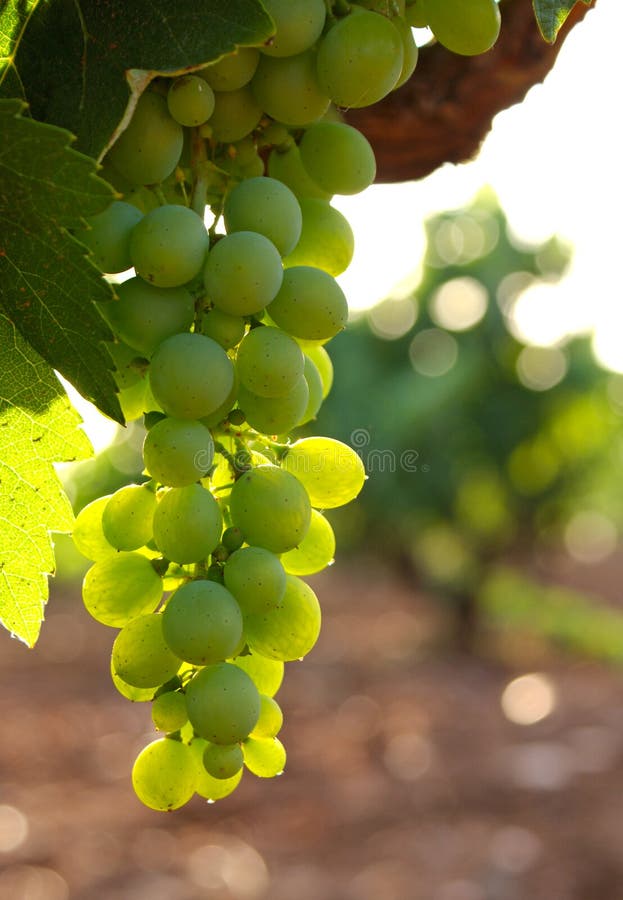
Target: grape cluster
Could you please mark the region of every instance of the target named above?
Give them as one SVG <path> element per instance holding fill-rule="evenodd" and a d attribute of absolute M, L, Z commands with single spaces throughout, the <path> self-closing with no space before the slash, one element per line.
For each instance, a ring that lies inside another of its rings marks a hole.
<path fill-rule="evenodd" d="M 128 421 L 143 417 L 145 482 L 126 486 L 87 505 L 77 516 L 73 541 L 92 564 L 83 581 L 83 601 L 96 621 L 119 631 L 112 646 L 111 675 L 116 688 L 131 701 L 151 701 L 154 726 L 162 735 L 141 751 L 132 770 L 137 797 L 154 810 L 182 807 L 195 793 L 214 802 L 236 788 L 245 768 L 259 777 L 277 776 L 285 766 L 285 750 L 278 737 L 283 717 L 275 698 L 287 662 L 301 659 L 314 647 L 322 614 L 314 591 L 303 579 L 332 563 L 335 538 L 323 511 L 351 502 L 364 486 L 365 470 L 354 449 L 326 437 L 290 438 L 291 431 L 314 419 L 332 384 L 332 364 L 324 345 L 346 326 L 348 305 L 336 278 L 352 260 L 353 236 L 347 221 L 329 202 L 334 194 L 355 194 L 375 179 L 375 157 L 366 138 L 341 120 L 338 108 L 371 105 L 410 78 L 418 56 L 410 25 L 423 14 L 434 25 L 433 11 L 458 5 L 452 0 L 418 0 L 406 9 L 401 2 L 326 3 L 322 0 L 263 0 L 277 30 L 266 46 L 241 48 L 193 74 L 158 79 L 139 97 L 130 122 L 104 160 L 104 172 L 122 196 L 78 235 L 103 273 L 135 272 L 115 287 L 118 299 L 101 308 L 117 340 L 110 344 L 122 407 Z"/>

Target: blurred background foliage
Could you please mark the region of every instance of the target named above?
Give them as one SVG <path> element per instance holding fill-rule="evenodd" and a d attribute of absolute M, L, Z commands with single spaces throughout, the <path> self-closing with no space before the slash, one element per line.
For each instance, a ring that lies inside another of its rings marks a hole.
<path fill-rule="evenodd" d="M 623 487 L 620 473 L 623 460 L 623 377 L 598 366 L 586 335 L 542 346 L 529 343 L 522 331 L 522 317 L 538 317 L 546 338 L 553 305 L 541 304 L 539 292 L 561 284 L 572 250 L 556 238 L 532 247 L 515 240 L 495 195 L 485 189 L 466 208 L 437 214 L 426 223 L 427 246 L 414 293 L 388 298 L 358 318 L 329 347 L 335 370 L 334 385 L 317 418 L 304 433 L 328 434 L 358 450 L 370 476 L 358 501 L 329 515 L 336 531 L 339 553 L 374 555 L 403 571 L 416 587 L 427 589 L 444 607 L 454 625 L 454 638 L 463 649 L 474 650 L 481 623 L 505 629 L 527 629 L 576 652 L 611 661 L 623 662 L 623 614 L 596 597 L 552 584 L 535 563 L 561 551 L 585 566 L 601 563 L 616 551 L 623 518 Z M 64 477 L 76 509 L 131 480 L 140 480 L 141 429 L 131 426 L 94 460 L 69 468 Z M 59 542 L 61 575 L 76 576 L 85 568 L 64 539 Z"/>

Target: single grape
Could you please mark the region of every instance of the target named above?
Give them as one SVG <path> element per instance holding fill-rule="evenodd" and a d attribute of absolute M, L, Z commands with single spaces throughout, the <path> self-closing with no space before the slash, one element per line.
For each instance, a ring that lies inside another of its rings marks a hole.
<path fill-rule="evenodd" d="M 147 213 L 133 229 L 130 241 L 130 251 L 132 262 L 138 275 L 151 284 L 165 288 L 178 287 L 192 280 L 202 269 L 209 245 L 209 237 L 202 219 L 191 209 L 183 206 L 168 204 Z"/>
<path fill-rule="evenodd" d="M 172 488 L 162 495 L 157 505 L 153 519 L 153 534 L 156 545 L 165 558 L 181 564 L 187 564 L 206 559 L 219 543 L 222 527 L 222 517 L 219 505 L 209 491 L 199 484 L 192 484 L 184 487 Z"/>
<path fill-rule="evenodd" d="M 271 465 L 261 465 L 246 472 L 235 482 L 230 495 L 230 511 L 233 523 L 239 527 L 248 543 L 262 547 L 276 553 L 282 553 L 296 546 L 304 537 L 310 525 L 311 509 L 309 498 L 305 489 L 297 478 L 279 467 Z"/>
<path fill-rule="evenodd" d="M 469 7 L 461 0 L 422 0 L 422 9 L 428 25 L 438 41 L 448 49 L 458 54 L 470 56 L 484 53 L 494 45 L 499 35 L 501 20 L 499 8 L 495 0 L 470 0 Z"/>
<path fill-rule="evenodd" d="M 111 545 L 119 550 L 129 551 L 139 549 L 151 540 L 153 533 L 152 523 L 157 501 L 154 493 L 149 487 L 142 485 L 128 485 L 121 488 L 112 495 L 102 512 L 102 527 L 104 535 Z"/>
<path fill-rule="evenodd" d="M 242 769 L 244 762 L 243 752 L 239 743 L 227 745 L 219 745 L 208 742 L 203 753 L 203 765 L 210 776 L 219 779 L 228 779 L 233 777 Z"/>
<path fill-rule="evenodd" d="M 324 0 L 264 0 L 264 7 L 275 23 L 276 33 L 260 50 L 264 54 L 277 57 L 289 57 L 305 51 L 313 45 L 321 34 L 325 23 L 326 11 Z"/>
<path fill-rule="evenodd" d="M 320 87 L 338 107 L 357 108 L 371 105 L 382 99 L 394 88 L 402 70 L 404 53 L 403 46 L 399 33 L 391 21 L 380 13 L 354 8 L 351 14 L 338 20 L 323 37 L 319 45 L 317 57 L 317 76 Z"/>
<path fill-rule="evenodd" d="M 95 561 L 116 555 L 116 550 L 107 540 L 102 529 L 102 517 L 103 511 L 111 495 L 107 495 L 99 498 L 86 505 L 78 514 L 75 521 L 72 536 L 75 547 L 84 556 L 88 559 Z"/>
<path fill-rule="evenodd" d="M 121 201 L 113 201 L 108 208 L 101 213 L 87 219 L 88 229 L 76 233 L 76 237 L 90 249 L 95 264 L 103 273 L 120 273 L 132 267 L 129 248 L 131 231 L 144 215 L 132 204 Z"/>
<path fill-rule="evenodd" d="M 290 393 L 303 374 L 304 368 L 304 358 L 301 349 L 293 338 L 280 329 L 271 327 L 257 327 L 249 331 L 239 345 L 236 360 L 236 368 L 241 384 L 254 394 L 264 397 L 282 397 Z"/>
<path fill-rule="evenodd" d="M 238 392 L 238 406 L 244 412 L 246 420 L 251 427 L 262 434 L 273 435 L 286 434 L 299 424 L 304 415 L 309 399 L 309 390 L 305 379 L 302 375 L 289 393 L 282 397 L 274 398 L 261 397 L 247 390 L 244 386 L 240 385 Z"/>
<path fill-rule="evenodd" d="M 300 201 L 304 198 L 311 198 L 325 200 L 329 200 L 332 196 L 314 183 L 304 167 L 300 157 L 299 145 L 293 144 L 284 149 L 275 149 L 270 153 L 267 166 L 269 176 L 286 184 Z"/>
<path fill-rule="evenodd" d="M 278 776 L 283 772 L 286 762 L 286 752 L 282 743 L 276 738 L 265 739 L 250 737 L 242 744 L 245 766 L 254 774 L 259 777 L 268 778 Z"/>
<path fill-rule="evenodd" d="M 392 20 L 400 35 L 403 46 L 404 55 L 403 58 L 403 66 L 399 77 L 394 89 L 397 89 L 407 82 L 414 72 L 417 65 L 419 54 L 418 48 L 411 28 L 403 18 L 397 17 Z"/>
<path fill-rule="evenodd" d="M 114 686 L 121 695 L 132 702 L 147 702 L 152 700 L 157 689 L 153 687 L 151 688 L 140 688 L 130 685 L 118 676 L 114 669 L 111 657 L 110 669 L 112 682 Z"/>
<path fill-rule="evenodd" d="M 169 89 L 167 96 L 167 104 L 171 116 L 182 125 L 188 127 L 199 126 L 208 120 L 214 109 L 215 103 L 214 92 L 208 83 L 202 78 L 195 75 L 185 75 L 174 80 Z"/>
<path fill-rule="evenodd" d="M 275 737 L 280 731 L 283 724 L 283 714 L 281 709 L 277 703 L 273 698 L 266 695 L 260 694 L 260 715 L 255 727 L 250 736 L 253 738 L 259 738 L 263 739 Z"/>
<path fill-rule="evenodd" d="M 343 291 L 332 276 L 320 269 L 307 266 L 294 266 L 284 271 L 282 285 L 267 311 L 275 323 L 290 335 L 307 340 L 329 340 L 346 327 L 348 316 L 348 306 Z"/>
<path fill-rule="evenodd" d="M 141 752 L 135 761 L 132 772 L 132 783 L 138 799 L 149 808 L 160 811 L 173 810 L 181 807 L 192 798 L 198 781 L 196 761 L 188 746 L 178 741 L 168 738 L 160 738 L 147 745 Z"/>
<path fill-rule="evenodd" d="M 361 192 L 374 181 L 376 174 L 376 164 L 373 150 L 365 136 L 355 128 L 344 123 L 324 121 L 315 123 L 307 129 L 300 143 L 301 160 L 312 179 L 329 193 L 351 195 Z"/>
<path fill-rule="evenodd" d="M 208 416 L 201 417 L 201 422 L 210 429 L 216 428 L 230 415 L 237 400 L 238 388 L 237 378 L 234 373 L 234 381 L 232 389 L 223 403 Z"/>
<path fill-rule="evenodd" d="M 230 661 L 247 673 L 254 683 L 260 693 L 272 697 L 280 688 L 284 673 L 284 665 L 283 661 L 267 658 L 256 652 L 250 651 L 243 655 L 239 655 Z"/>
<path fill-rule="evenodd" d="M 242 617 L 240 609 L 232 594 L 220 584 L 206 580 L 196 580 L 182 585 L 170 598 L 163 614 L 163 633 L 166 641 L 176 655 L 185 661 L 202 666 L 223 661 L 234 653 L 240 642 L 242 631 Z"/>
<path fill-rule="evenodd" d="M 163 587 L 162 580 L 146 557 L 135 552 L 120 552 L 99 560 L 87 572 L 84 578 L 82 588 L 82 597 L 86 608 L 90 615 L 99 622 L 110 627 L 121 628 L 139 615 L 153 611 L 158 605 L 162 597 Z"/>
<path fill-rule="evenodd" d="M 201 129 L 208 129 L 214 140 L 225 143 L 230 143 L 239 141 L 251 133 L 258 124 L 263 114 L 263 110 L 249 87 L 245 86 L 239 89 L 225 92 L 219 91 L 215 93 L 215 108 L 209 120 Z"/>
<path fill-rule="evenodd" d="M 216 778 L 208 773 L 203 763 L 203 755 L 209 742 L 201 738 L 195 737 L 189 745 L 197 770 L 196 793 L 210 802 L 214 802 L 231 794 L 239 784 L 243 774 L 243 768 L 234 775 L 227 779 Z"/>
<path fill-rule="evenodd" d="M 253 47 L 239 47 L 216 62 L 201 70 L 198 74 L 207 81 L 214 91 L 224 92 L 237 90 L 243 87 L 250 81 L 257 67 L 259 60 L 259 51 Z"/>
<path fill-rule="evenodd" d="M 135 185 L 157 184 L 165 180 L 174 170 L 179 161 L 183 146 L 183 129 L 169 114 L 165 98 L 155 92 L 147 91 L 140 96 L 129 124 L 108 153 L 107 159 L 128 181 Z"/>
<path fill-rule="evenodd" d="M 161 484 L 173 487 L 183 487 L 197 481 L 209 471 L 214 457 L 214 444 L 209 430 L 199 422 L 169 418 L 165 418 L 155 424 L 147 433 L 143 448 L 144 461 L 147 470 L 154 480 Z"/>
<path fill-rule="evenodd" d="M 198 333 L 181 333 L 165 339 L 153 354 L 150 369 L 150 382 L 153 395 L 166 414 L 179 419 L 198 419 L 209 415 L 221 406 L 228 397 L 234 385 L 234 367 L 223 348 L 210 338 Z"/>
<path fill-rule="evenodd" d="M 151 711 L 153 723 L 157 730 L 169 733 L 179 730 L 188 720 L 186 705 L 185 695 L 177 691 L 168 691 L 154 698 Z"/>
<path fill-rule="evenodd" d="M 247 546 L 237 550 L 230 555 L 224 566 L 224 580 L 226 586 L 234 596 L 244 614 L 262 612 L 280 604 L 285 593 L 286 577 L 284 569 L 278 557 L 273 553 L 261 547 Z"/>
<path fill-rule="evenodd" d="M 366 478 L 364 466 L 360 457 L 350 446 L 331 438 L 323 437 L 309 437 L 297 441 L 289 447 L 282 461 L 285 470 L 295 475 L 304 486 L 314 507 L 324 509 L 342 506 L 355 498 L 361 490 Z"/>
<path fill-rule="evenodd" d="M 245 617 L 245 635 L 250 648 L 267 657 L 285 662 L 303 658 L 314 646 L 319 635 L 321 622 L 321 611 L 316 595 L 309 585 L 296 576 L 287 575 L 286 591 L 281 605 L 265 612 Z"/>
<path fill-rule="evenodd" d="M 228 233 L 247 231 L 262 234 L 272 242 L 282 256 L 290 252 L 299 240 L 302 224 L 301 208 L 295 196 L 288 187 L 276 179 L 263 176 L 243 180 L 226 195 L 224 207 L 224 221 Z"/>
<path fill-rule="evenodd" d="M 242 230 L 226 236 L 214 246 L 208 255 L 204 273 L 205 286 L 209 297 L 216 307 L 231 315 L 245 316 L 254 314 L 265 308 L 275 297 L 282 283 L 283 273 L 281 258 L 273 243 L 261 234 Z"/>
<path fill-rule="evenodd" d="M 222 538 L 222 542 L 230 554 L 241 548 L 244 541 L 242 533 L 238 527 L 228 527 L 223 533 Z"/>
<path fill-rule="evenodd" d="M 291 126 L 303 126 L 315 121 L 327 111 L 330 101 L 328 94 L 320 88 L 316 75 L 316 55 L 314 50 L 308 50 L 297 55 L 281 58 L 262 56 L 250 85 L 256 99 L 263 111 L 276 120 Z"/>
<path fill-rule="evenodd" d="M 354 252 L 354 237 L 352 229 L 345 217 L 325 200 L 314 198 L 302 198 L 300 202 L 302 217 L 302 229 L 298 244 L 283 260 L 284 268 L 300 265 L 310 266 L 322 269 L 334 277 L 343 273 L 351 262 Z"/>
<path fill-rule="evenodd" d="M 299 419 L 298 426 L 303 425 L 316 418 L 323 401 L 323 383 L 318 369 L 308 356 L 305 355 L 304 362 L 304 376 L 308 389 L 309 396 L 307 405 L 302 417 Z"/>
<path fill-rule="evenodd" d="M 321 571 L 333 562 L 336 545 L 335 538 L 332 527 L 324 515 L 317 510 L 313 508 L 310 527 L 305 537 L 297 547 L 289 551 L 281 556 L 281 562 L 286 573 L 301 576 L 311 575 Z"/>
<path fill-rule="evenodd" d="M 226 350 L 233 348 L 240 342 L 244 335 L 246 326 L 245 319 L 241 316 L 230 315 L 217 308 L 213 308 L 204 314 L 201 324 L 201 333 L 217 342 Z"/>
<path fill-rule="evenodd" d="M 188 684 L 186 691 L 189 718 L 197 734 L 210 742 L 220 744 L 231 744 L 239 742 L 248 736 L 255 726 L 259 717 L 260 707 L 259 693 L 253 682 L 243 670 L 232 664 L 224 662 L 201 669 Z"/>
<path fill-rule="evenodd" d="M 179 670 L 182 660 L 174 654 L 163 637 L 163 616 L 158 613 L 151 613 L 133 619 L 122 628 L 113 643 L 112 656 L 112 664 L 119 677 L 128 684 L 141 688 L 159 687 L 173 677 Z"/>
<path fill-rule="evenodd" d="M 322 345 L 315 343 L 302 341 L 298 340 L 306 356 L 310 358 L 315 365 L 320 375 L 323 386 L 323 400 L 329 393 L 333 383 L 333 365 L 326 349 Z"/>
<path fill-rule="evenodd" d="M 118 337 L 131 347 L 148 358 L 164 339 L 180 332 L 186 332 L 191 327 L 194 317 L 194 302 L 190 293 L 183 287 L 163 288 L 148 284 L 140 277 L 133 277 L 114 287 L 119 301 L 110 301 L 99 306 L 100 311 Z"/>

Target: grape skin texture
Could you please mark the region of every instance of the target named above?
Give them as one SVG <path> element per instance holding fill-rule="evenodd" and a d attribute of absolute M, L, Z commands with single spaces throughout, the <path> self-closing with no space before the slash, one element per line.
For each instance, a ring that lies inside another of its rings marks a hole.
<path fill-rule="evenodd" d="M 263 397 L 282 397 L 290 393 L 304 372 L 304 360 L 303 353 L 294 339 L 278 328 L 264 326 L 252 329 L 243 339 L 238 348 L 236 362 L 236 369 L 241 382 L 249 391 Z"/>
<path fill-rule="evenodd" d="M 242 634 L 242 613 L 232 594 L 220 584 L 204 580 L 185 583 L 170 598 L 163 614 L 163 632 L 165 640 L 174 653 L 186 662 L 203 666 L 223 661 L 233 653 L 239 645 Z"/>
<path fill-rule="evenodd" d="M 279 398 L 267 398 L 256 395 L 249 391 L 241 384 L 238 390 L 238 408 L 244 412 L 248 423 L 257 431 L 267 435 L 286 434 L 300 423 L 306 410 L 309 398 L 309 390 L 305 379 L 302 375 L 289 393 Z"/>
<path fill-rule="evenodd" d="M 229 779 L 218 779 L 208 773 L 203 764 L 203 756 L 209 742 L 201 738 L 194 738 L 189 747 L 197 767 L 197 781 L 195 786 L 196 794 L 210 801 L 221 799 L 231 794 L 239 784 L 243 774 L 243 769 Z"/>
<path fill-rule="evenodd" d="M 316 60 L 315 53 L 309 50 L 294 56 L 282 58 L 262 56 L 255 74 L 251 82 L 251 88 L 261 108 L 273 118 L 290 126 L 303 126 L 315 121 L 327 111 L 330 101 L 329 96 L 320 89 L 316 76 L 315 66 Z"/>
<path fill-rule="evenodd" d="M 343 292 L 335 280 L 323 270 L 308 266 L 294 266 L 284 271 L 281 287 L 268 309 L 268 313 L 278 326 L 295 337 L 313 341 L 329 340 L 341 331 L 346 325 L 348 318 L 348 306 Z"/>
<path fill-rule="evenodd" d="M 101 305 L 100 310 L 115 332 L 125 343 L 145 356 L 150 357 L 159 344 L 166 338 L 178 333 L 188 331 L 192 324 L 194 316 L 194 304 L 192 296 L 184 287 L 162 288 L 149 284 L 139 277 L 133 277 L 114 287 L 119 299 Z"/>
<path fill-rule="evenodd" d="M 215 104 L 214 92 L 205 80 L 195 75 L 187 75 L 176 79 L 170 86 L 167 96 L 167 103 L 169 111 L 173 118 L 182 125 L 190 127 L 203 124 L 213 112 Z"/>
<path fill-rule="evenodd" d="M 152 705 L 152 720 L 157 730 L 163 731 L 169 733 L 179 730 L 188 720 L 186 708 L 186 703 L 184 694 L 176 691 L 167 691 L 154 699 Z"/>
<path fill-rule="evenodd" d="M 326 15 L 326 9 L 324 0 L 264 0 L 264 7 L 275 22 L 276 32 L 270 42 L 261 48 L 261 52 L 269 56 L 284 57 L 292 56 L 302 52 L 311 47 L 320 36 L 324 26 Z"/>
<path fill-rule="evenodd" d="M 260 233 L 271 241 L 282 256 L 290 252 L 299 240 L 302 226 L 302 215 L 298 201 L 290 189 L 276 179 L 263 176 L 243 180 L 227 194 L 224 206 L 224 219 L 227 233 L 247 231 Z"/>
<path fill-rule="evenodd" d="M 242 750 L 239 744 L 223 745 L 208 743 L 203 752 L 203 764 L 208 774 L 215 778 L 222 779 L 226 779 L 231 778 L 235 775 L 242 769 L 244 762 L 244 758 Z"/>
<path fill-rule="evenodd" d="M 274 244 L 261 234 L 248 231 L 231 233 L 218 242 L 209 253 L 204 272 L 204 283 L 209 297 L 216 307 L 230 315 L 244 316 L 256 313 L 263 309 L 273 300 L 281 285 L 283 277 L 281 258 Z"/>
<path fill-rule="evenodd" d="M 296 476 L 305 487 L 313 506 L 322 509 L 339 507 L 353 500 L 360 492 L 365 481 L 365 469 L 360 457 L 350 446 L 334 439 L 322 437 L 303 438 L 295 443 L 288 449 L 283 461 L 284 468 Z"/>
<path fill-rule="evenodd" d="M 276 738 L 267 739 L 250 737 L 243 744 L 243 750 L 245 766 L 258 777 L 269 778 L 277 776 L 283 772 L 286 762 L 286 752 L 282 743 Z"/>
<path fill-rule="evenodd" d="M 351 263 L 354 252 L 354 236 L 351 226 L 343 215 L 326 201 L 316 198 L 302 198 L 300 202 L 302 217 L 302 229 L 298 244 L 283 260 L 285 268 L 300 265 L 309 266 L 322 269 L 334 277 L 343 273 Z"/>
<path fill-rule="evenodd" d="M 255 726 L 259 717 L 260 707 L 259 693 L 249 676 L 241 669 L 229 663 L 224 662 L 201 669 L 188 684 L 186 693 L 189 718 L 197 734 L 210 742 L 220 744 L 231 744 L 239 742 L 249 735 Z"/>
<path fill-rule="evenodd" d="M 469 7 L 461 0 L 422 0 L 422 9 L 428 25 L 439 42 L 455 53 L 469 56 L 484 53 L 493 46 L 499 35 L 501 19 L 498 5 L 492 0 L 470 0 Z"/>
<path fill-rule="evenodd" d="M 171 650 L 164 640 L 163 631 L 163 616 L 157 613 L 152 613 L 134 619 L 124 626 L 115 639 L 112 652 L 112 664 L 119 677 L 132 686 L 142 688 L 157 687 L 166 682 L 176 674 L 182 662 Z"/>
<path fill-rule="evenodd" d="M 239 141 L 246 137 L 258 124 L 262 116 L 262 108 L 255 98 L 249 87 L 244 86 L 238 90 L 215 93 L 215 107 L 210 119 L 204 127 L 209 128 L 214 139 L 220 141 L 229 143 Z"/>
<path fill-rule="evenodd" d="M 318 510 L 313 509 L 310 527 L 305 537 L 298 546 L 281 557 L 281 561 L 285 571 L 289 574 L 300 576 L 311 575 L 321 571 L 333 561 L 336 545 L 333 529 L 327 519 Z"/>
<path fill-rule="evenodd" d="M 172 488 L 161 497 L 155 511 L 153 521 L 153 532 L 155 543 L 163 555 L 168 559 L 181 564 L 197 562 L 206 558 L 215 548 L 219 542 L 222 528 L 222 515 L 218 504 L 210 492 L 197 483 L 179 488 Z"/>
<path fill-rule="evenodd" d="M 137 274 L 150 283 L 160 287 L 178 287 L 190 281 L 201 271 L 209 245 L 209 238 L 203 222 L 194 211 L 186 207 L 171 204 L 161 206 L 145 215 L 133 230 L 130 240 L 130 255 Z"/>
<path fill-rule="evenodd" d="M 155 494 L 147 487 L 136 485 L 128 485 L 115 492 L 103 510 L 102 517 L 102 527 L 104 535 L 111 545 L 119 550 L 131 551 L 138 549 L 148 543 L 152 536 L 152 524 L 156 503 Z"/>
<path fill-rule="evenodd" d="M 165 98 L 153 92 L 146 91 L 140 97 L 128 126 L 108 153 L 108 159 L 117 170 L 131 183 L 137 185 L 155 184 L 164 181 L 174 170 L 179 161 L 183 146 L 183 129 L 169 114 Z"/>
<path fill-rule="evenodd" d="M 112 495 L 104 495 L 88 504 L 79 512 L 76 518 L 72 535 L 73 542 L 79 552 L 89 560 L 97 561 L 116 554 L 116 549 L 106 540 L 102 526 L 102 517 L 104 509 Z"/>
<path fill-rule="evenodd" d="M 308 128 L 300 143 L 301 160 L 312 179 L 329 193 L 349 195 L 356 194 L 368 187 L 374 181 L 376 174 L 376 164 L 373 150 L 364 135 L 351 126 L 337 122 L 319 122 Z"/>
<path fill-rule="evenodd" d="M 235 665 L 245 671 L 253 681 L 260 693 L 272 697 L 277 693 L 283 680 L 284 672 L 284 662 L 267 658 L 256 652 L 252 651 L 244 656 L 238 656 L 230 661 Z"/>
<path fill-rule="evenodd" d="M 90 229 L 78 232 L 76 236 L 91 250 L 93 260 L 102 272 L 111 274 L 125 271 L 132 266 L 130 254 L 130 237 L 133 229 L 142 218 L 144 214 L 131 204 L 121 201 L 114 201 L 111 205 L 101 213 L 87 219 Z"/>
<path fill-rule="evenodd" d="M 260 58 L 259 51 L 252 47 L 240 47 L 234 52 L 225 56 L 220 60 L 201 70 L 198 74 L 207 81 L 214 91 L 223 92 L 238 90 L 246 85 L 251 79 L 257 67 Z"/>
<path fill-rule="evenodd" d="M 132 781 L 135 792 L 142 803 L 152 809 L 160 811 L 173 810 L 179 808 L 189 801 L 194 794 L 197 781 L 197 764 L 188 746 L 180 742 L 166 738 L 160 738 L 147 745 L 141 752 L 135 761 L 132 772 Z"/>
<path fill-rule="evenodd" d="M 224 567 L 224 583 L 237 600 L 244 614 L 262 612 L 279 605 L 285 593 L 286 581 L 285 571 L 278 557 L 268 550 L 255 546 L 246 546 L 229 555 Z"/>
<path fill-rule="evenodd" d="M 296 576 L 287 575 L 286 591 L 281 605 L 265 613 L 245 617 L 245 633 L 249 646 L 262 655 L 285 662 L 303 658 L 314 646 L 319 635 L 321 622 L 321 611 L 316 595 L 309 585 Z"/>
<path fill-rule="evenodd" d="M 87 572 L 83 580 L 82 591 L 83 602 L 90 615 L 99 622 L 110 627 L 121 628 L 137 616 L 154 610 L 160 601 L 163 590 L 162 580 L 146 557 L 134 552 L 120 552 L 97 561 Z"/>
<path fill-rule="evenodd" d="M 158 483 L 172 487 L 184 487 L 202 478 L 211 467 L 214 455 L 214 444 L 209 430 L 199 422 L 167 418 L 156 423 L 147 433 L 143 447 L 143 455 L 146 468 L 150 474 Z"/>
<path fill-rule="evenodd" d="M 309 498 L 303 486 L 293 475 L 275 466 L 263 465 L 246 472 L 235 483 L 230 495 L 230 510 L 233 522 L 239 526 L 248 543 L 262 547 L 276 553 L 282 553 L 293 548 L 303 539 L 310 525 L 311 509 Z"/>

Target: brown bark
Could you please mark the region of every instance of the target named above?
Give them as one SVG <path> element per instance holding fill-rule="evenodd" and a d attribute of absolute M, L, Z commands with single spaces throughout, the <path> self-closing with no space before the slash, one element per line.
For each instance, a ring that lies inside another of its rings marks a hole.
<path fill-rule="evenodd" d="M 554 45 L 547 44 L 539 34 L 530 0 L 504 0 L 501 7 L 502 23 L 500 37 L 492 50 L 480 56 L 464 57 L 452 54 L 438 43 L 422 48 L 415 73 L 403 87 L 376 105 L 347 112 L 344 119 L 365 133 L 374 148 L 377 160 L 379 182 L 394 182 L 417 179 L 429 174 L 445 162 L 463 162 L 473 157 L 490 128 L 493 117 L 500 111 L 522 100 L 532 86 L 542 81 L 552 67 L 566 35 L 584 16 L 590 7 L 578 2 L 569 16 Z"/>

